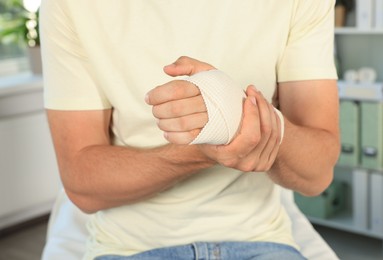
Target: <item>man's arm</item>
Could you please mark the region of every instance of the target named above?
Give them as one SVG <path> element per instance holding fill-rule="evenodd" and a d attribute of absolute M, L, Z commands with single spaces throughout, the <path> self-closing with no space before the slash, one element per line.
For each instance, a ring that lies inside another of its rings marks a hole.
<path fill-rule="evenodd" d="M 171 144 L 152 149 L 142 149 L 127 147 L 111 146 L 109 135 L 109 126 L 111 118 L 111 110 L 87 111 L 66 111 L 48 110 L 47 113 L 59 166 L 61 178 L 66 191 L 71 200 L 81 209 L 85 212 L 92 213 L 100 210 L 136 202 L 152 196 L 182 180 L 201 169 L 210 167 L 214 164 L 208 159 L 194 146 L 175 145 Z"/>
<path fill-rule="evenodd" d="M 280 109 L 284 116 L 284 135 L 281 145 L 279 145 L 279 128 L 270 123 L 277 117 L 272 109 L 267 110 L 268 102 L 263 98 L 261 93 L 248 88 L 247 93 L 248 97 L 254 97 L 257 101 L 258 116 L 251 116 L 251 111 L 255 108 L 244 104 L 244 115 L 240 132 L 229 145 L 216 147 L 207 145 L 200 146 L 205 153 L 218 162 L 226 166 L 244 171 L 267 172 L 273 181 L 285 187 L 309 196 L 319 195 L 331 183 L 333 176 L 333 168 L 338 158 L 340 150 L 338 114 L 338 98 L 336 80 L 314 80 L 284 83 L 279 85 L 279 97 Z"/>
<path fill-rule="evenodd" d="M 339 102 L 336 81 L 334 80 L 316 80 L 314 81 L 305 81 L 281 83 L 279 87 L 279 98 L 280 108 L 285 118 L 285 136 L 279 151 L 277 158 L 269 172 L 269 176 L 276 182 L 286 187 L 293 189 L 306 195 L 316 195 L 323 191 L 332 181 L 333 173 L 333 168 L 338 158 L 340 149 L 338 114 L 339 116 L 338 107 Z"/>
<path fill-rule="evenodd" d="M 268 172 L 270 177 L 277 183 L 283 186 L 307 195 L 316 195 L 323 191 L 331 182 L 333 175 L 333 168 L 339 155 L 338 100 L 336 80 L 314 80 L 283 83 L 279 84 L 279 98 L 280 108 L 285 118 L 285 125 L 283 141 L 280 146 L 280 130 L 279 119 L 272 106 L 263 96 L 261 92 L 250 86 L 246 91 L 247 96 L 243 106 L 243 117 L 240 130 L 229 145 L 197 145 L 208 157 L 220 164 L 243 171 Z M 172 82 L 170 86 L 164 85 L 157 88 L 149 93 L 150 104 L 154 105 L 154 116 L 158 118 L 160 130 L 167 131 L 171 130 L 166 136 L 171 143 L 181 144 L 190 142 L 198 134 L 199 130 L 179 123 L 173 123 L 177 120 L 190 117 L 189 112 L 186 108 L 192 103 L 190 95 L 185 95 L 176 99 L 170 97 L 174 86 L 182 83 Z M 175 62 L 173 68 L 166 68 L 175 75 L 184 75 L 185 68 L 192 67 L 198 67 L 199 61 L 184 57 Z M 180 117 L 175 111 L 188 111 Z M 160 101 L 155 100 L 156 96 L 166 97 Z M 159 117 L 156 113 L 159 109 L 163 111 Z M 204 119 L 200 119 L 198 124 L 206 123 Z"/>

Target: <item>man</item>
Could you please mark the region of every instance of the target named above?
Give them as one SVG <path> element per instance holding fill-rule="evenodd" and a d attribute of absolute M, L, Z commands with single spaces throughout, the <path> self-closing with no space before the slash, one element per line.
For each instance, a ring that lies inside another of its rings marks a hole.
<path fill-rule="evenodd" d="M 60 0 L 43 2 L 41 9 L 41 28 L 44 66 L 45 102 L 63 184 L 70 199 L 84 212 L 93 213 L 89 226 L 90 236 L 85 259 L 205 259 L 281 259 L 302 259 L 292 238 L 289 220 L 280 203 L 278 184 L 306 195 L 317 195 L 329 185 L 339 150 L 338 119 L 338 103 L 335 69 L 333 63 L 333 0 L 317 1 L 290 0 L 284 1 L 233 0 L 155 1 L 89 1 Z M 209 115 L 199 87 L 186 80 L 168 77 L 193 76 L 216 68 L 227 74 L 246 91 L 239 129 L 228 144 L 190 144 L 209 121 Z M 272 104 L 284 115 L 281 119 Z"/>

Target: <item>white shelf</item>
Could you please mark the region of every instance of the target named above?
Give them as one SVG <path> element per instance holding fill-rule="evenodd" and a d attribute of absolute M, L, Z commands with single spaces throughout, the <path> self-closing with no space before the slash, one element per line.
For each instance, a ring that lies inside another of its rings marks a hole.
<path fill-rule="evenodd" d="M 337 164 L 336 167 L 341 167 L 339 168 L 347 169 L 351 171 L 356 170 L 366 170 L 370 172 L 378 173 L 383 174 L 383 168 L 370 168 L 364 167 L 361 165 L 353 166 L 342 164 Z"/>
<path fill-rule="evenodd" d="M 41 75 L 34 75 L 30 73 L 22 73 L 20 74 L 14 75 L 0 78 L 0 97 L 6 97 L 12 95 L 29 92 L 34 91 L 43 91 L 43 80 Z"/>
<path fill-rule="evenodd" d="M 374 238 L 378 239 L 383 241 L 383 233 L 379 232 L 376 230 L 372 229 L 370 221 L 368 216 L 366 226 L 363 226 L 363 223 L 358 223 L 360 222 L 354 214 L 352 198 L 357 195 L 353 189 L 351 185 L 355 184 L 353 177 L 352 171 L 361 170 L 369 172 L 374 172 L 383 173 L 383 171 L 379 170 L 368 170 L 359 166 L 357 167 L 343 166 L 337 165 L 336 169 L 336 173 L 334 178 L 342 182 L 346 183 L 347 188 L 345 191 L 345 196 L 348 196 L 344 202 L 345 204 L 343 210 L 330 217 L 326 218 L 314 217 L 306 215 L 312 224 L 318 225 L 340 230 L 357 234 Z"/>
<path fill-rule="evenodd" d="M 333 228 L 345 231 L 356 233 L 358 234 L 376 238 L 379 239 L 383 239 L 383 235 L 368 229 L 363 229 L 355 227 L 354 222 L 352 217 L 352 213 L 347 211 L 348 212 L 344 212 L 337 214 L 337 215 L 327 219 L 324 219 L 313 217 L 308 216 L 308 220 L 309 219 L 311 223 L 324 226 Z"/>
<path fill-rule="evenodd" d="M 375 29 L 376 28 L 366 29 L 361 29 L 354 27 L 344 27 L 342 28 L 335 28 L 335 34 L 338 35 L 383 35 L 383 28 Z"/>

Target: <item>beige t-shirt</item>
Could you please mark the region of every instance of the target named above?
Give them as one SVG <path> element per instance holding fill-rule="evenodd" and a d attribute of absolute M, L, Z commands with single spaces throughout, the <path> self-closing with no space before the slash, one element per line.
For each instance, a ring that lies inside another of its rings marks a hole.
<path fill-rule="evenodd" d="M 151 89 L 172 79 L 163 73 L 162 67 L 176 60 L 179 56 L 186 55 L 209 63 L 228 74 L 245 88 L 250 84 L 255 84 L 268 100 L 272 99 L 278 82 L 318 79 L 336 79 L 336 73 L 333 61 L 333 12 L 334 0 L 160 0 L 57 0 L 43 1 L 41 9 L 41 27 L 44 69 L 45 101 L 46 108 L 60 110 L 89 110 L 113 108 L 113 124 L 114 144 L 141 147 L 153 147 L 166 143 L 151 113 L 151 107 L 144 102 L 145 94 Z M 99 212 L 92 216 L 89 225 L 90 237 L 85 258 L 90 259 L 103 254 L 129 255 L 154 248 L 184 244 L 199 241 L 271 241 L 296 246 L 292 237 L 289 219 L 280 203 L 278 188 L 265 173 L 244 173 L 231 169 L 217 166 L 200 173 L 146 201 Z"/>

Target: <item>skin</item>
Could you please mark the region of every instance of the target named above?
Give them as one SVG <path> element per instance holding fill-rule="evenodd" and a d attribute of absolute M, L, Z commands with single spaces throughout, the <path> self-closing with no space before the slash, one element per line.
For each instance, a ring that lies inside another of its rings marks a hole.
<path fill-rule="evenodd" d="M 64 188 L 72 201 L 85 212 L 93 213 L 99 210 L 130 204 L 149 198 L 200 171 L 218 164 L 244 171 L 265 171 L 276 183 L 306 195 L 317 195 L 327 187 L 332 180 L 333 168 L 339 155 L 338 100 L 336 82 L 332 80 L 324 80 L 281 83 L 279 95 L 280 109 L 284 115 L 285 135 L 280 145 L 280 122 L 273 108 L 256 88 L 249 86 L 246 91 L 247 97 L 243 105 L 243 116 L 240 131 L 229 145 L 186 145 L 196 136 L 207 121 L 206 109 L 198 88 L 189 82 L 174 80 L 155 88 L 147 94 L 145 101 L 153 107 L 153 114 L 170 144 L 150 149 L 113 146 L 110 142 L 109 129 L 111 121 L 111 110 L 69 111 L 47 110 L 48 118 Z M 181 57 L 174 63 L 165 67 L 164 72 L 172 76 L 192 75 L 200 71 L 214 69 L 211 65 L 186 57 Z M 147 161 L 153 162 L 148 166 Z"/>

